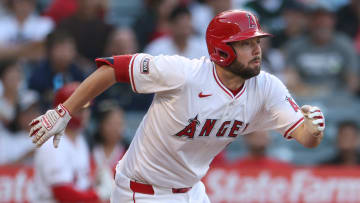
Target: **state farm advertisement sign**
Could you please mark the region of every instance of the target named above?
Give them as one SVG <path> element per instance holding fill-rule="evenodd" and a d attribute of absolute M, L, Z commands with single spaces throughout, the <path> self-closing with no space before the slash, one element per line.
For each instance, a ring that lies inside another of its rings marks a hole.
<path fill-rule="evenodd" d="M 243 168 L 231 166 L 216 167 L 211 169 L 203 180 L 207 188 L 207 192 L 212 203 L 250 203 L 254 202 L 271 203 L 294 202 L 305 203 L 309 202 L 316 203 L 353 203 L 360 202 L 360 168 L 294 168 L 275 168 L 261 169 L 253 167 Z M 33 196 L 33 169 L 28 167 L 18 166 L 0 166 L 0 202 L 12 203 L 22 202 L 20 203 L 29 202 Z"/>
<path fill-rule="evenodd" d="M 265 169 L 249 168 L 245 169 L 225 167 L 223 168 L 215 168 L 211 170 L 203 180 L 207 188 L 207 192 L 212 202 L 220 203 L 255 202 L 277 203 L 282 202 L 298 202 L 305 203 L 310 202 L 317 203 L 321 202 L 331 203 L 360 202 L 360 168 L 314 168 L 280 169 Z"/>

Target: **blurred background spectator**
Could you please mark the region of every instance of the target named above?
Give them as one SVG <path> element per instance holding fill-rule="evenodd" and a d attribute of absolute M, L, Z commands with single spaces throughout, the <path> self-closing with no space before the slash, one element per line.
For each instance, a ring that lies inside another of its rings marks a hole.
<path fill-rule="evenodd" d="M 99 0 L 104 3 L 102 4 L 107 4 L 106 8 L 105 17 L 106 22 L 115 26 L 116 27 L 131 27 L 135 22 L 145 11 L 145 7 L 148 5 L 152 4 L 156 4 L 155 1 L 151 0 L 121 0 L 123 1 L 115 0 Z"/>
<path fill-rule="evenodd" d="M 48 6 L 44 13 L 44 16 L 48 16 L 49 17 L 57 24 L 68 17 L 72 16 L 76 11 L 77 9 L 77 0 L 53 0 L 49 6 L 48 4 Z"/>
<path fill-rule="evenodd" d="M 0 97 L 0 120 L 2 124 L 6 127 L 10 126 L 9 125 L 15 117 L 16 113 L 16 107 L 20 99 L 19 90 L 21 85 L 22 77 L 22 73 L 18 61 L 15 59 L 9 59 L 5 60 L 0 60 L 0 78 L 2 86 L 2 93 Z"/>
<path fill-rule="evenodd" d="M 205 41 L 206 40 L 198 38 L 193 35 L 193 31 L 191 21 L 191 16 L 190 12 L 187 7 L 182 6 L 178 6 L 173 9 L 170 14 L 168 20 L 168 27 L 169 35 L 161 37 L 149 43 L 145 48 L 144 52 L 153 55 L 167 54 L 168 55 L 179 55 L 184 56 L 190 58 L 199 58 L 207 55 L 207 51 Z"/>
<path fill-rule="evenodd" d="M 5 8 L 5 3 L 4 5 L 5 2 L 4 1 L 0 1 L 0 18 L 4 16 L 5 14 L 6 16 L 6 12 L 7 12 Z"/>
<path fill-rule="evenodd" d="M 28 124 L 34 116 L 40 115 L 39 106 L 39 96 L 36 92 L 26 89 L 23 74 L 18 60 L 14 58 L 6 59 L 0 60 L 0 79 L 2 90 L 0 94 L 0 164 L 32 164 L 32 156 L 35 148 L 28 136 L 28 131 L 29 129 Z"/>
<path fill-rule="evenodd" d="M 157 38 L 168 34 L 168 26 L 169 21 L 168 21 L 170 13 L 178 4 L 180 2 L 177 0 L 148 0 L 144 2 L 146 7 L 144 13 L 140 16 L 139 16 L 134 25 L 134 28 L 139 45 L 140 51 L 142 51 L 147 44 L 151 41 Z"/>
<path fill-rule="evenodd" d="M 48 18 L 39 16 L 36 12 L 35 8 L 36 0 L 7 0 L 5 5 L 7 6 L 8 11 L 8 15 L 0 17 L 0 25 L 1 29 L 0 36 L 0 59 L 10 57 L 20 57 L 26 59 L 35 60 L 41 57 L 44 53 L 43 47 L 41 42 L 52 29 L 54 25 L 52 20 Z"/>
<path fill-rule="evenodd" d="M 308 33 L 296 39 L 289 40 L 285 50 L 287 57 L 287 80 L 288 88 L 293 91 L 295 95 L 314 97 L 319 97 L 323 96 L 328 98 L 337 92 L 347 92 L 350 94 L 355 94 L 359 87 L 359 65 L 354 48 L 351 43 L 351 39 L 335 30 L 336 15 L 324 5 L 320 4 L 311 8 L 308 15 L 309 19 Z"/>
<path fill-rule="evenodd" d="M 93 71 L 94 66 L 93 62 L 95 58 L 100 57 L 104 55 L 105 47 L 114 29 L 112 25 L 107 24 L 101 16 L 101 2 L 98 0 L 77 0 L 77 7 L 75 13 L 69 17 L 64 19 L 59 23 L 58 28 L 68 31 L 74 37 L 77 50 L 79 55 L 77 60 L 81 63 L 85 72 L 89 73 Z"/>
<path fill-rule="evenodd" d="M 108 100 L 104 100 L 98 105 L 97 112 L 97 117 L 96 122 L 97 126 L 96 133 L 94 137 L 94 146 L 92 150 L 92 154 L 94 161 L 97 174 L 108 173 L 108 177 L 110 177 L 111 182 L 115 174 L 115 168 L 117 163 L 122 157 L 125 153 L 128 147 L 129 143 L 126 142 L 124 134 L 126 125 L 123 110 L 119 107 L 115 101 Z"/>
<path fill-rule="evenodd" d="M 41 96 L 42 108 L 45 109 L 50 108 L 53 100 L 54 91 L 62 87 L 64 84 L 75 81 L 82 81 L 85 77 L 85 75 L 77 63 L 76 59 L 77 55 L 76 45 L 74 39 L 67 31 L 61 30 L 56 30 L 48 35 L 46 42 L 46 56 L 34 66 L 29 81 L 29 88 L 37 91 Z"/>
<path fill-rule="evenodd" d="M 258 17 L 262 26 L 266 26 L 269 30 L 271 34 L 272 33 L 278 30 L 283 28 L 282 17 L 281 15 L 284 9 L 285 5 L 287 1 L 283 0 L 265 0 L 267 1 L 259 0 L 253 0 L 245 4 L 245 8 L 255 13 Z"/>
<path fill-rule="evenodd" d="M 119 105 L 123 107 L 125 110 L 129 110 L 145 111 L 150 105 L 152 101 L 153 95 L 151 94 L 135 94 L 132 90 L 131 85 L 126 83 L 117 83 L 106 91 L 106 92 L 99 96 L 94 103 L 96 104 L 104 100 L 112 99 L 116 99 Z M 111 35 L 107 44 L 105 48 L 105 52 L 104 56 L 109 56 L 125 54 L 135 54 L 138 50 L 139 45 L 135 35 L 133 29 L 129 27 L 120 27 L 115 30 Z M 141 100 L 143 102 L 137 102 Z"/>
<path fill-rule="evenodd" d="M 267 38 L 263 38 L 261 41 L 262 53 L 262 70 L 266 71 L 275 75 L 281 79 L 281 80 L 285 80 L 284 72 L 285 66 L 285 57 L 283 53 L 280 49 L 271 46 L 271 39 Z"/>
<path fill-rule="evenodd" d="M 305 4 L 299 1 L 293 0 L 289 0 L 285 2 L 285 3 L 281 13 L 282 18 L 281 21 L 282 26 L 278 29 L 273 32 L 274 36 L 271 40 L 273 48 L 283 48 L 284 44 L 290 39 L 292 40 L 297 38 L 304 34 L 305 34 L 307 26 L 308 20 L 306 14 L 307 8 Z"/>
<path fill-rule="evenodd" d="M 357 124 L 353 121 L 351 120 L 344 120 L 346 121 L 341 121 L 338 125 L 336 144 L 337 152 L 334 157 L 324 162 L 325 165 L 352 166 L 359 165 L 360 163 L 359 148 L 359 140 L 360 142 L 359 136 L 360 136 L 359 132 L 359 128 Z"/>
<path fill-rule="evenodd" d="M 96 202 L 107 196 L 108 199 L 111 189 L 99 187 L 102 183 L 95 185 L 91 176 L 90 153 L 89 148 L 82 133 L 89 120 L 90 112 L 86 104 L 80 111 L 73 114 L 71 119 L 65 131 L 65 135 L 62 137 L 62 141 L 58 148 L 54 148 L 52 141 L 49 141 L 36 151 L 35 156 L 35 191 L 35 197 L 34 202 L 38 203 L 43 202 Z M 56 92 L 54 100 L 53 106 L 57 106 L 58 104 L 62 103 L 73 93 L 80 83 L 74 82 L 65 85 Z M 109 191 L 105 193 L 104 189 Z"/>
<path fill-rule="evenodd" d="M 350 3 L 345 5 L 337 11 L 337 18 L 338 20 L 336 26 L 337 30 L 344 32 L 347 35 L 354 41 L 355 48 L 357 52 L 357 55 L 360 56 L 360 1 L 356 0 L 350 0 Z"/>
<path fill-rule="evenodd" d="M 33 161 L 33 156 L 35 151 L 35 147 L 28 135 L 30 128 L 28 124 L 35 117 L 40 116 L 39 101 L 39 96 L 35 91 L 22 91 L 21 98 L 16 106 L 15 112 L 15 116 L 11 123 L 9 124 L 8 128 L 0 130 L 0 164 L 21 164 L 32 165 Z"/>
<path fill-rule="evenodd" d="M 127 54 L 133 54 L 137 52 L 138 48 L 138 44 L 134 31 L 130 28 L 125 27 L 121 27 L 121 28 L 116 29 L 110 36 L 107 44 L 105 48 L 104 56 L 120 55 Z"/>
<path fill-rule="evenodd" d="M 192 16 L 192 23 L 196 34 L 201 37 L 205 37 L 207 26 L 213 17 L 220 12 L 234 8 L 233 5 L 233 0 L 223 0 L 219 1 L 215 0 L 202 0 L 200 1 L 193 1 L 193 2 L 190 6 L 190 8 Z"/>

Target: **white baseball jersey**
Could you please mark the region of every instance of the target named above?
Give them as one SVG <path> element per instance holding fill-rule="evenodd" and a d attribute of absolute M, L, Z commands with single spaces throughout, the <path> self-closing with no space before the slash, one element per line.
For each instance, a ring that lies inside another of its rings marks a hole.
<path fill-rule="evenodd" d="M 63 136 L 62 140 L 58 148 L 54 148 L 51 140 L 47 142 L 35 152 L 35 167 L 34 188 L 35 195 L 34 202 L 38 203 L 45 202 L 47 203 L 56 202 L 53 197 L 51 187 L 58 184 L 74 184 L 75 188 L 79 190 L 85 190 L 89 189 L 91 185 L 90 174 L 90 157 L 87 144 L 83 136 L 80 135 L 75 138 L 75 142 L 71 141 L 67 136 Z"/>
<path fill-rule="evenodd" d="M 303 122 L 303 116 L 299 108 L 292 99 L 288 91 L 281 81 L 271 74 L 262 71 L 259 75 L 246 81 L 236 96 L 222 84 L 216 73 L 215 66 L 208 58 L 195 59 L 191 60 L 180 56 L 152 56 L 145 54 L 137 54 L 132 57 L 129 66 L 129 74 L 133 91 L 140 93 L 155 93 L 154 99 L 147 113 L 144 117 L 128 150 L 122 160 L 118 163 L 117 172 L 122 173 L 131 178 L 139 181 L 157 186 L 173 188 L 191 187 L 205 175 L 213 158 L 225 147 L 239 136 L 259 130 L 266 130 L 275 129 L 282 133 L 286 138 L 290 138 L 289 133 Z"/>

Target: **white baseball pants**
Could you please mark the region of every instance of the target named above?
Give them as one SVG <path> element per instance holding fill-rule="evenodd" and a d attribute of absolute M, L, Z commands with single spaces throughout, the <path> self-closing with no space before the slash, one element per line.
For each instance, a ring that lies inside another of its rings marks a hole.
<path fill-rule="evenodd" d="M 173 189 L 169 188 L 165 188 L 153 186 L 152 187 L 153 194 L 146 194 L 138 192 L 138 190 L 134 190 L 134 185 L 130 186 L 133 181 L 124 175 L 120 173 L 116 173 L 115 182 L 112 192 L 111 199 L 111 203 L 211 203 L 206 193 L 204 184 L 200 181 L 197 183 L 187 192 L 173 193 Z M 141 187 L 146 191 L 146 186 L 145 188 Z"/>

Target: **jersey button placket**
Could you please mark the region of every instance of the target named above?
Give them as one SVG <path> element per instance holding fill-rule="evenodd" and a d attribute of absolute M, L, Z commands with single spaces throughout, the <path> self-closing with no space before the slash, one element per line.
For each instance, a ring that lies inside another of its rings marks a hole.
<path fill-rule="evenodd" d="M 225 117 L 227 117 L 228 118 L 230 114 L 231 110 L 232 112 L 232 108 L 233 106 L 235 101 L 234 100 L 233 98 L 232 101 L 229 102 L 226 106 L 225 113 Z"/>

